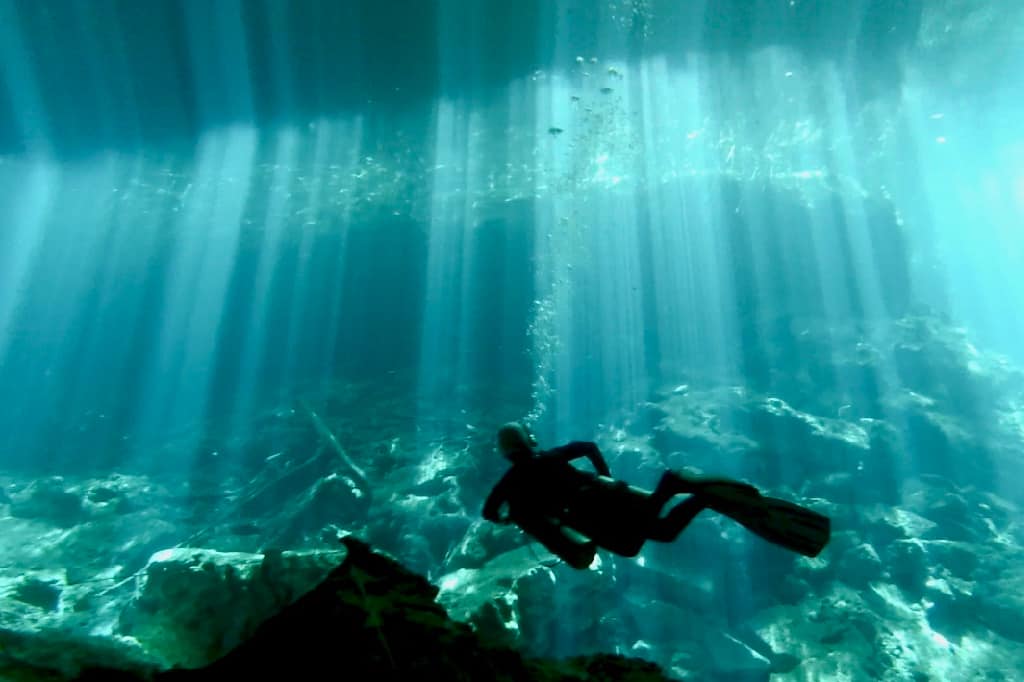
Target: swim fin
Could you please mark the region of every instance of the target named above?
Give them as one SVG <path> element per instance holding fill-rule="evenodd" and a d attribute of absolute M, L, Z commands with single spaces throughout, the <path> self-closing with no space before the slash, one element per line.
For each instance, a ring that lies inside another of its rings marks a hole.
<path fill-rule="evenodd" d="M 785 500 L 760 495 L 736 494 L 717 486 L 713 488 L 709 486 L 701 494 L 706 497 L 707 507 L 732 519 L 763 539 L 805 556 L 816 557 L 830 541 L 831 523 L 827 516 Z"/>

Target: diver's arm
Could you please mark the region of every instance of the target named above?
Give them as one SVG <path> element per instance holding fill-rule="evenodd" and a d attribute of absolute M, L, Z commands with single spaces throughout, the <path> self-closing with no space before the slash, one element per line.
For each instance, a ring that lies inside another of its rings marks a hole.
<path fill-rule="evenodd" d="M 610 469 L 597 445 L 593 442 L 573 441 L 564 446 L 554 448 L 552 452 L 563 458 L 567 462 L 581 457 L 585 457 L 591 462 L 598 474 L 608 477 L 611 477 Z"/>
<path fill-rule="evenodd" d="M 591 442 L 585 444 L 589 447 L 586 455 L 593 465 L 596 471 L 602 476 L 611 477 L 610 469 L 601 452 L 595 443 Z"/>
<path fill-rule="evenodd" d="M 482 514 L 485 519 L 497 523 L 507 523 L 509 519 L 500 517 L 500 509 L 507 501 L 507 489 L 509 485 L 509 476 L 507 475 L 497 483 L 488 496 L 483 507 Z"/>

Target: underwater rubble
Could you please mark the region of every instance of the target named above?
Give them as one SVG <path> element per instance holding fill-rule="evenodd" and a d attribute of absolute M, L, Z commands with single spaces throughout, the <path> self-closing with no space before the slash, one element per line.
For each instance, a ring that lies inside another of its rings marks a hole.
<path fill-rule="evenodd" d="M 0 477 L 0 596 L 0 679 L 66 681 L 95 668 L 91 679 L 159 679 L 289 665 L 377 666 L 374 677 L 424 664 L 422 650 L 403 651 L 377 623 L 383 619 L 435 653 L 468 646 L 472 654 L 434 656 L 440 676 L 472 669 L 473 679 L 583 679 L 580 666 L 601 666 L 603 679 L 798 680 L 1012 679 L 1023 668 L 1024 555 L 1019 492 L 1024 404 L 1020 369 L 971 345 L 964 333 L 934 316 L 915 313 L 877 330 L 864 325 L 842 330 L 789 319 L 790 364 L 765 383 L 712 384 L 695 377 L 656 394 L 620 426 L 605 425 L 594 435 L 617 477 L 650 487 L 664 466 L 746 475 L 768 491 L 831 515 L 834 539 L 817 559 L 796 556 L 763 542 L 721 516 L 703 515 L 673 544 L 651 544 L 634 560 L 602 553 L 588 571 L 569 569 L 514 528 L 485 523 L 478 516 L 484 495 L 503 470 L 486 428 L 465 426 L 465 436 L 428 447 L 402 431 L 402 417 L 366 424 L 339 404 L 380 403 L 366 396 L 326 399 L 318 427 L 310 409 L 285 410 L 264 421 L 238 471 L 216 482 L 123 472 L 91 477 Z M 319 660 L 309 648 L 296 658 L 266 642 L 283 631 L 298 638 L 287 646 L 325 647 Z M 326 611 L 346 616 L 323 625 Z"/>

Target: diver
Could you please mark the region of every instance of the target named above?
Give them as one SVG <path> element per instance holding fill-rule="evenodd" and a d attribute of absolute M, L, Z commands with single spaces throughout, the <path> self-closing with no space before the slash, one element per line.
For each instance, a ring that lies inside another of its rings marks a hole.
<path fill-rule="evenodd" d="M 637 555 L 646 541 L 672 542 L 702 510 L 709 509 L 729 517 L 765 540 L 808 557 L 816 557 L 830 540 L 830 518 L 782 499 L 764 496 L 753 486 L 733 479 L 693 475 L 670 469 L 663 474 L 653 493 L 614 479 L 596 443 L 579 441 L 542 451 L 532 433 L 521 423 L 511 422 L 502 426 L 497 433 L 498 449 L 513 464 L 489 494 L 482 511 L 484 519 L 501 524 L 515 524 L 572 567 L 583 570 L 592 564 L 598 547 L 629 558 Z M 597 474 L 578 469 L 570 463 L 584 457 L 590 461 Z M 664 513 L 666 505 L 679 494 L 690 495 Z"/>

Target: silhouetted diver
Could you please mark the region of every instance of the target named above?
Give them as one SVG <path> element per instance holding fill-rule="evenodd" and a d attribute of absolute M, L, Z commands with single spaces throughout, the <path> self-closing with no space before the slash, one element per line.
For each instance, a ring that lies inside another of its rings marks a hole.
<path fill-rule="evenodd" d="M 607 464 L 595 443 L 579 441 L 541 451 L 531 432 L 519 422 L 503 424 L 497 435 L 499 449 L 513 464 L 490 493 L 483 507 L 483 518 L 498 523 L 514 523 L 571 566 L 582 569 L 591 565 L 598 547 L 626 557 L 636 556 L 646 541 L 672 542 L 703 509 L 710 509 L 731 518 L 764 539 L 805 556 L 816 557 L 830 540 L 830 519 L 819 513 L 781 499 L 764 496 L 753 486 L 736 480 L 692 475 L 677 471 L 665 471 L 653 493 L 612 478 Z M 570 462 L 583 456 L 590 460 L 597 474 L 577 469 Z M 691 495 L 662 515 L 664 506 L 677 494 Z M 503 505 L 508 505 L 507 515 L 500 515 Z"/>

